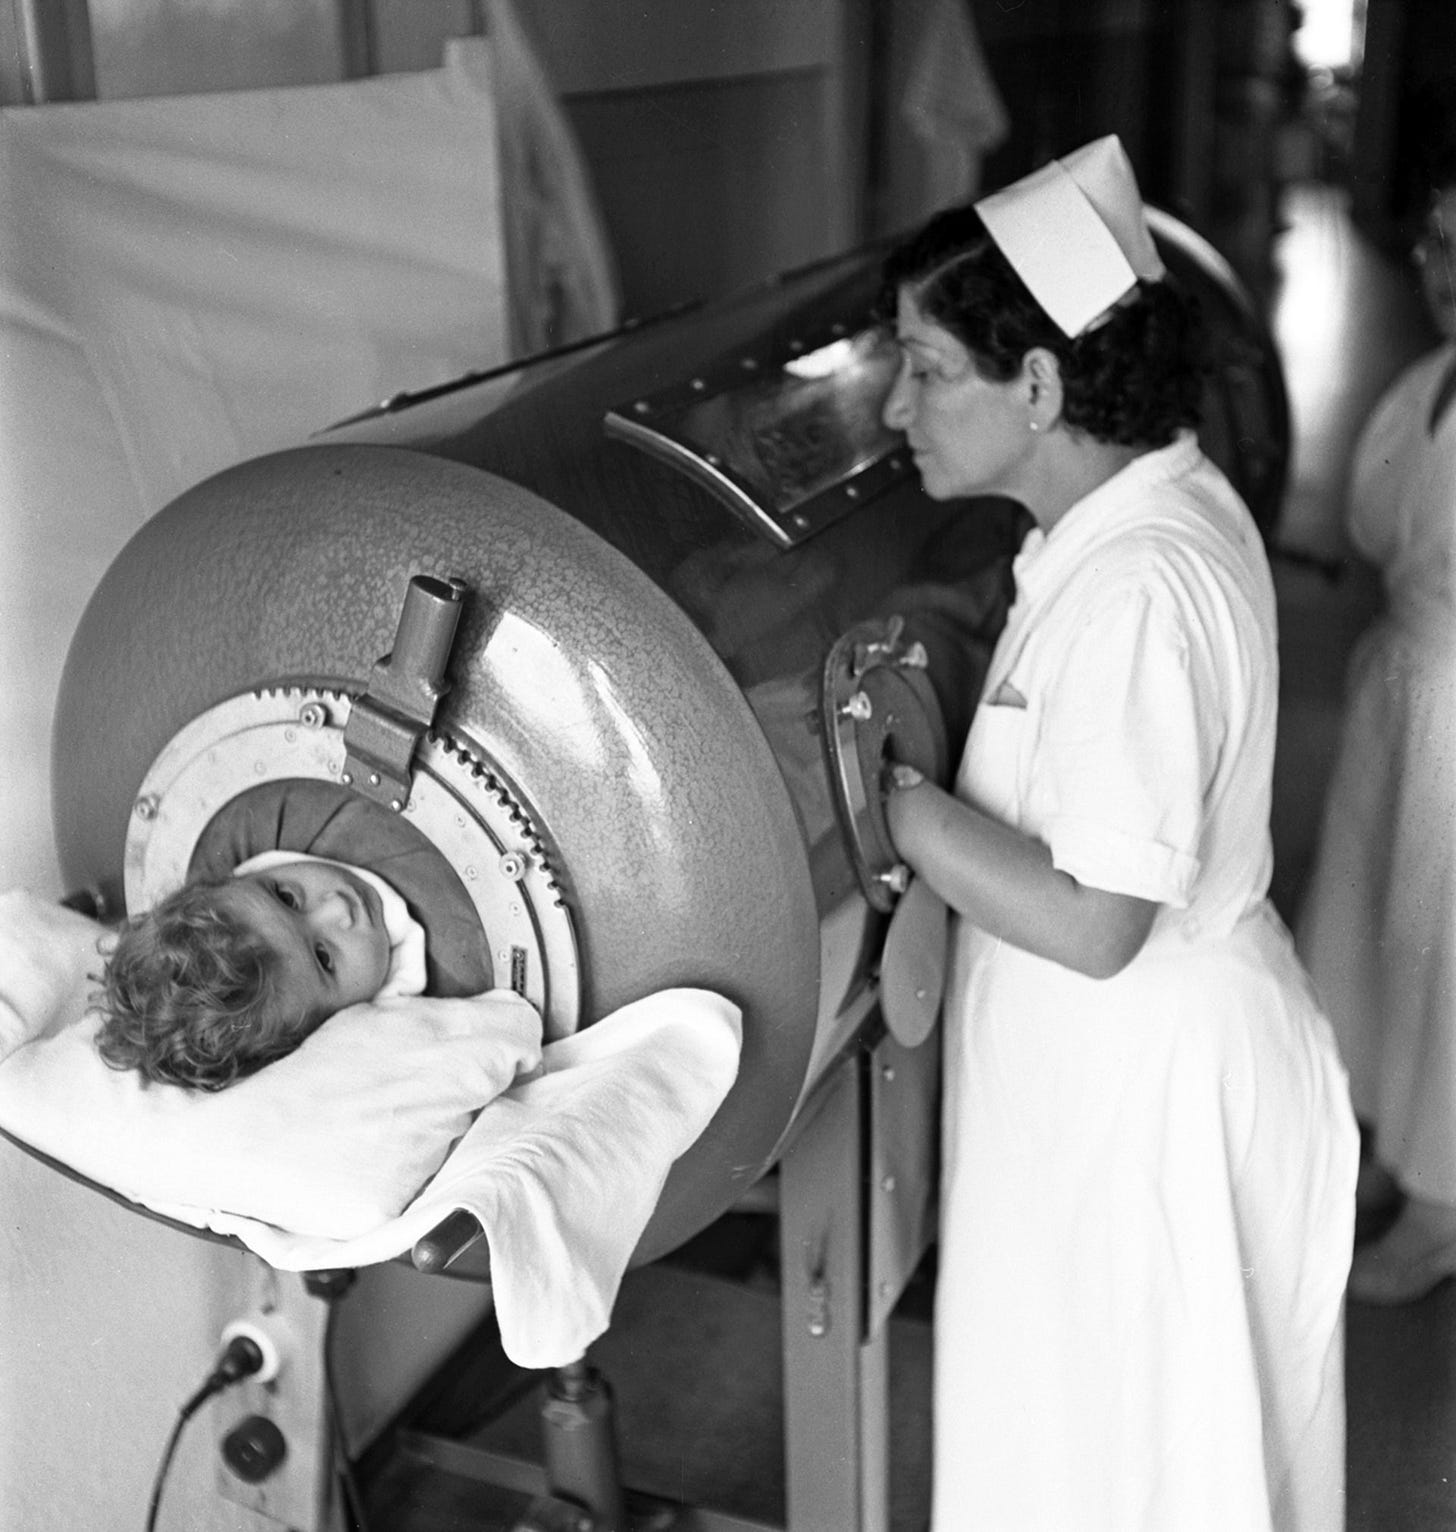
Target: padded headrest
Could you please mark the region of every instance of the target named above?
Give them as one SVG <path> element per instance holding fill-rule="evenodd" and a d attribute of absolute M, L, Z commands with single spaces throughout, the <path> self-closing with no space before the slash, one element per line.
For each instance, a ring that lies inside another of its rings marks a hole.
<path fill-rule="evenodd" d="M 462 998 L 493 987 L 493 970 L 487 938 L 462 883 L 444 856 L 416 827 L 398 814 L 331 783 L 304 779 L 265 783 L 235 797 L 218 812 L 199 837 L 188 871 L 224 877 L 245 860 L 266 850 L 285 849 L 343 861 L 375 872 L 399 892 L 427 935 L 427 992 L 435 996 Z"/>

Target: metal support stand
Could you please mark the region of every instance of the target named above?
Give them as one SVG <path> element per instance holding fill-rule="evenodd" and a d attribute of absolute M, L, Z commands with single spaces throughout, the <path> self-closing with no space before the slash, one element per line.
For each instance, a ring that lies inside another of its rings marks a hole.
<path fill-rule="evenodd" d="M 792 1532 L 885 1532 L 888 1524 L 888 1359 L 886 1335 L 865 1338 L 866 1229 L 861 1088 L 856 1058 L 839 1064 L 811 1119 L 781 1163 L 782 1316 L 786 1431 L 787 1523 Z"/>
<path fill-rule="evenodd" d="M 598 1372 L 583 1360 L 555 1370 L 550 1380 L 542 1413 L 543 1454 L 551 1498 L 583 1510 L 572 1532 L 625 1532 L 627 1525 L 615 1435 L 610 1387 Z"/>
<path fill-rule="evenodd" d="M 873 1048 L 851 1050 L 831 1069 L 781 1165 L 781 1266 L 786 1432 L 787 1524 L 791 1532 L 888 1532 L 890 1509 L 889 1464 L 889 1318 L 935 1232 L 939 1049 L 936 1041 L 911 1049 L 885 1034 Z"/>

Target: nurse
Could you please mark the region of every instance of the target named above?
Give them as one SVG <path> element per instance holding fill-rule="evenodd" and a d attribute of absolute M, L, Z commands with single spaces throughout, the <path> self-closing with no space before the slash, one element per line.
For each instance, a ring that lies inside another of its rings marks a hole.
<path fill-rule="evenodd" d="M 994 655 L 952 792 L 894 766 L 887 810 L 898 853 L 954 913 L 945 1015 L 946 1080 L 935 1377 L 934 1532 L 1178 1532 L 1343 1527 L 1342 1297 L 1350 1262 L 1358 1140 L 1341 1063 L 1286 931 L 1266 900 L 1277 683 L 1275 596 L 1253 518 L 1193 434 L 1200 394 L 1191 312 L 1162 269 L 1121 144 L 1105 137 L 971 207 L 940 214 L 887 261 L 902 362 L 884 416 L 906 439 L 931 497 L 1008 495 L 1036 522 L 1015 562 L 1017 597 Z"/>

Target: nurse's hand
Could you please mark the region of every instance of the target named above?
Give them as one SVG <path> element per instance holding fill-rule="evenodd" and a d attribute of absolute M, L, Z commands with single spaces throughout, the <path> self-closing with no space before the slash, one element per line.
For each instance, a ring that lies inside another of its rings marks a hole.
<path fill-rule="evenodd" d="M 882 772 L 882 789 L 885 800 L 886 823 L 897 851 L 901 851 L 900 841 L 907 815 L 915 812 L 907 806 L 914 797 L 929 797 L 927 793 L 914 792 L 927 783 L 927 778 L 915 767 L 906 763 L 889 762 Z"/>
<path fill-rule="evenodd" d="M 1051 851 L 1043 842 L 989 816 L 923 777 L 915 768 L 895 762 L 884 769 L 886 823 L 898 857 L 952 909 L 988 934 L 1092 978 L 1109 978 L 1120 972 L 1142 950 L 1158 909 L 1157 903 L 1082 884 L 1054 866 Z"/>
<path fill-rule="evenodd" d="M 893 762 L 886 768 L 884 786 L 887 795 L 894 791 L 912 788 L 921 784 L 926 780 L 923 773 L 913 766 L 905 763 Z"/>

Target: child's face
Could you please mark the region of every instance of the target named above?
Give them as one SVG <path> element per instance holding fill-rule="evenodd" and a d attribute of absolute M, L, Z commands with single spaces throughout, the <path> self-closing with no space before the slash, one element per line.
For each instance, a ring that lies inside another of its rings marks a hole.
<path fill-rule="evenodd" d="M 388 968 L 391 947 L 377 891 L 344 867 L 322 862 L 296 862 L 239 876 L 221 891 L 233 909 L 277 956 L 284 978 L 283 997 L 290 1010 L 315 1023 L 351 1004 L 371 999 L 381 990 Z"/>

